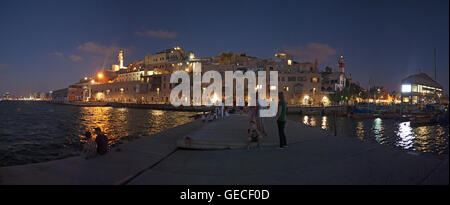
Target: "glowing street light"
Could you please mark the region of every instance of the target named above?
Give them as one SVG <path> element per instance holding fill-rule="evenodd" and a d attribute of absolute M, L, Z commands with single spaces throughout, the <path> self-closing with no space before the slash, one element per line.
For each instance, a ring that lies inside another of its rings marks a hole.
<path fill-rule="evenodd" d="M 102 73 L 98 73 L 97 77 L 100 79 L 104 78 L 103 77 L 103 74 Z"/>
<path fill-rule="evenodd" d="M 211 102 L 214 104 L 216 104 L 217 100 L 218 102 L 218 98 L 217 94 L 214 93 L 213 97 L 211 98 Z"/>

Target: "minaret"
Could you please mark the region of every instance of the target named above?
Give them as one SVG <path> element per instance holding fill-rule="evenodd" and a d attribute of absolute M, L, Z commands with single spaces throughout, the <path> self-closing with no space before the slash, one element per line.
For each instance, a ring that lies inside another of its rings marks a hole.
<path fill-rule="evenodd" d="M 342 56 L 341 55 L 338 61 L 339 66 L 341 74 L 342 73 L 346 72 L 344 70 L 345 61 L 344 63 L 344 57 Z"/>
<path fill-rule="evenodd" d="M 119 64 L 119 68 L 122 69 L 124 68 L 123 63 L 123 50 L 120 50 L 118 57 Z"/>
<path fill-rule="evenodd" d="M 319 67 L 318 59 L 316 57 L 314 64 L 314 69 L 315 73 L 319 73 L 318 67 Z"/>

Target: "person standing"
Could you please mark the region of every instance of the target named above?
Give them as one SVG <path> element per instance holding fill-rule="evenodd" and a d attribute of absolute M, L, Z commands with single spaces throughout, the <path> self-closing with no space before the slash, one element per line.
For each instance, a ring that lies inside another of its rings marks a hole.
<path fill-rule="evenodd" d="M 276 116 L 279 134 L 280 144 L 280 148 L 285 148 L 287 147 L 287 143 L 285 133 L 286 117 L 287 105 L 284 98 L 284 93 L 279 91 L 278 98 L 279 96 L 278 111 Z"/>
<path fill-rule="evenodd" d="M 100 155 L 105 155 L 108 150 L 108 139 L 106 135 L 102 133 L 101 129 L 98 126 L 96 129 L 95 127 L 95 132 L 97 135 L 95 141 L 97 144 L 97 153 Z"/>
<path fill-rule="evenodd" d="M 267 134 L 265 130 L 263 120 L 260 116 L 260 110 L 262 109 L 266 109 L 260 106 L 262 105 L 260 105 L 258 100 L 257 99 L 257 104 L 255 108 L 255 112 L 256 122 L 257 127 L 262 134 L 263 135 L 267 137 Z"/>
<path fill-rule="evenodd" d="M 220 112 L 221 118 L 225 117 L 224 116 L 224 103 L 223 102 L 221 103 Z"/>

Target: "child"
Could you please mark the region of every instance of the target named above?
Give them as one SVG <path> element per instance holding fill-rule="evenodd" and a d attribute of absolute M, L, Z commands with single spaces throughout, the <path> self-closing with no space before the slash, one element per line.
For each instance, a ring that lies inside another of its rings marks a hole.
<path fill-rule="evenodd" d="M 250 149 L 250 143 L 253 142 L 257 142 L 257 147 L 260 148 L 261 148 L 261 144 L 262 136 L 260 132 L 255 123 L 256 122 L 252 120 L 249 122 L 248 137 L 248 142 L 247 149 Z"/>
<path fill-rule="evenodd" d="M 202 121 L 205 122 L 206 120 L 206 116 L 204 111 L 203 114 L 201 116 Z"/>

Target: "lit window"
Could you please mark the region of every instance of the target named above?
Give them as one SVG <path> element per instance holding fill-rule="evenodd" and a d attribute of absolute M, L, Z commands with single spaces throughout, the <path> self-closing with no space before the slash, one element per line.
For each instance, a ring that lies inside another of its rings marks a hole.
<path fill-rule="evenodd" d="M 402 93 L 410 93 L 411 91 L 411 85 L 409 84 L 405 84 L 403 85 L 402 86 Z"/>

